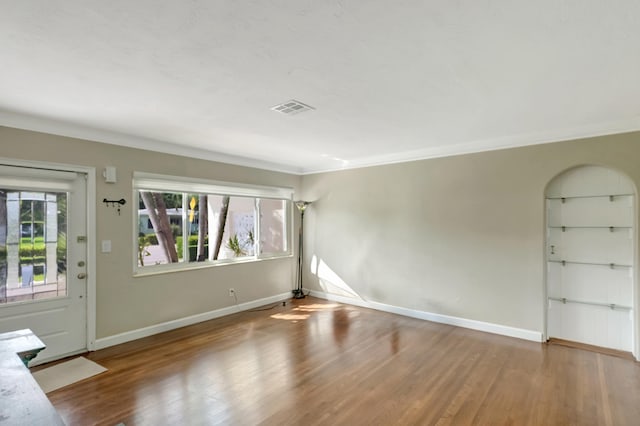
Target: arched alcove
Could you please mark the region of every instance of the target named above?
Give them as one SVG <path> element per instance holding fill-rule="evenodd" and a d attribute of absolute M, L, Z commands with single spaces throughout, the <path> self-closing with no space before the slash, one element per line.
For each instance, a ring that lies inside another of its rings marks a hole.
<path fill-rule="evenodd" d="M 588 165 L 570 169 L 557 176 L 549 183 L 545 192 L 546 200 L 546 247 L 547 337 L 572 341 L 630 352 L 634 349 L 634 301 L 635 199 L 635 187 L 632 181 L 623 174 L 605 167 Z"/>

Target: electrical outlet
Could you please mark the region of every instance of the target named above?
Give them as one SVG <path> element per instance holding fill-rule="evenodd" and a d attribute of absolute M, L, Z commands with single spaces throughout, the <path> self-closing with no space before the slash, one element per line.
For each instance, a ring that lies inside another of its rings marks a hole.
<path fill-rule="evenodd" d="M 235 290 L 234 288 L 230 288 L 228 289 L 229 295 L 230 297 L 234 297 L 235 295 Z"/>

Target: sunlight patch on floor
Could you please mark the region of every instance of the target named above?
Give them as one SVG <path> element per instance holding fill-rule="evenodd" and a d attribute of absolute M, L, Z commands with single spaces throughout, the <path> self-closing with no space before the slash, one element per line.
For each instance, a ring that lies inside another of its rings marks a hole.
<path fill-rule="evenodd" d="M 334 303 L 330 303 L 332 304 L 317 304 L 301 305 L 293 309 L 295 311 L 299 311 L 312 312 L 330 310 L 339 306 L 341 305 Z"/>
<path fill-rule="evenodd" d="M 311 314 L 304 314 L 284 313 L 279 313 L 269 316 L 274 319 L 288 320 L 293 321 L 305 320 L 309 318 Z"/>

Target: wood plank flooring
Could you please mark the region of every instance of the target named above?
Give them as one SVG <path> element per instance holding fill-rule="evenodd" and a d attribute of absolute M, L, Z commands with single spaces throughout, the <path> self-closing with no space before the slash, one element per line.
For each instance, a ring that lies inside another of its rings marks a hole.
<path fill-rule="evenodd" d="M 586 425 L 637 425 L 640 421 L 640 364 L 628 359 L 560 345 L 548 345 L 473 331 L 310 298 L 265 310 L 237 314 L 94 352 L 85 356 L 110 369 L 106 373 L 48 394 L 50 399 L 68 425 L 195 425 Z"/>

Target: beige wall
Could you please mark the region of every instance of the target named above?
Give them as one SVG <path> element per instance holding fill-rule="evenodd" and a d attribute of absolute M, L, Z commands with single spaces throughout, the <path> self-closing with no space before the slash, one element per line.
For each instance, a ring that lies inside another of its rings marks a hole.
<path fill-rule="evenodd" d="M 97 175 L 96 192 L 96 241 L 89 242 L 95 245 L 97 256 L 96 262 L 97 300 L 96 312 L 97 338 L 104 337 L 229 306 L 235 301 L 228 296 L 227 288 L 234 287 L 240 303 L 267 297 L 290 291 L 293 285 L 294 258 L 288 258 L 216 267 L 158 275 L 133 278 L 133 255 L 132 193 L 131 178 L 134 170 L 146 172 L 254 184 L 292 187 L 298 192 L 301 180 L 298 176 L 128 148 L 8 128 L 0 126 L 0 157 L 52 162 L 95 167 Z M 101 175 L 104 166 L 117 167 L 118 183 L 107 185 Z M 127 202 L 119 216 L 115 209 L 105 207 L 102 198 L 115 199 L 125 198 Z M 100 253 L 99 241 L 112 240 L 112 252 L 107 254 Z"/>
<path fill-rule="evenodd" d="M 577 165 L 596 164 L 614 168 L 626 174 L 640 187 L 640 133 L 619 135 L 368 168 L 310 175 L 303 177 L 303 197 L 314 202 L 305 215 L 305 287 L 342 295 L 349 293 L 338 288 L 344 283 L 361 299 L 422 311 L 459 317 L 530 330 L 544 332 L 544 193 L 546 184 L 558 173 Z"/>

